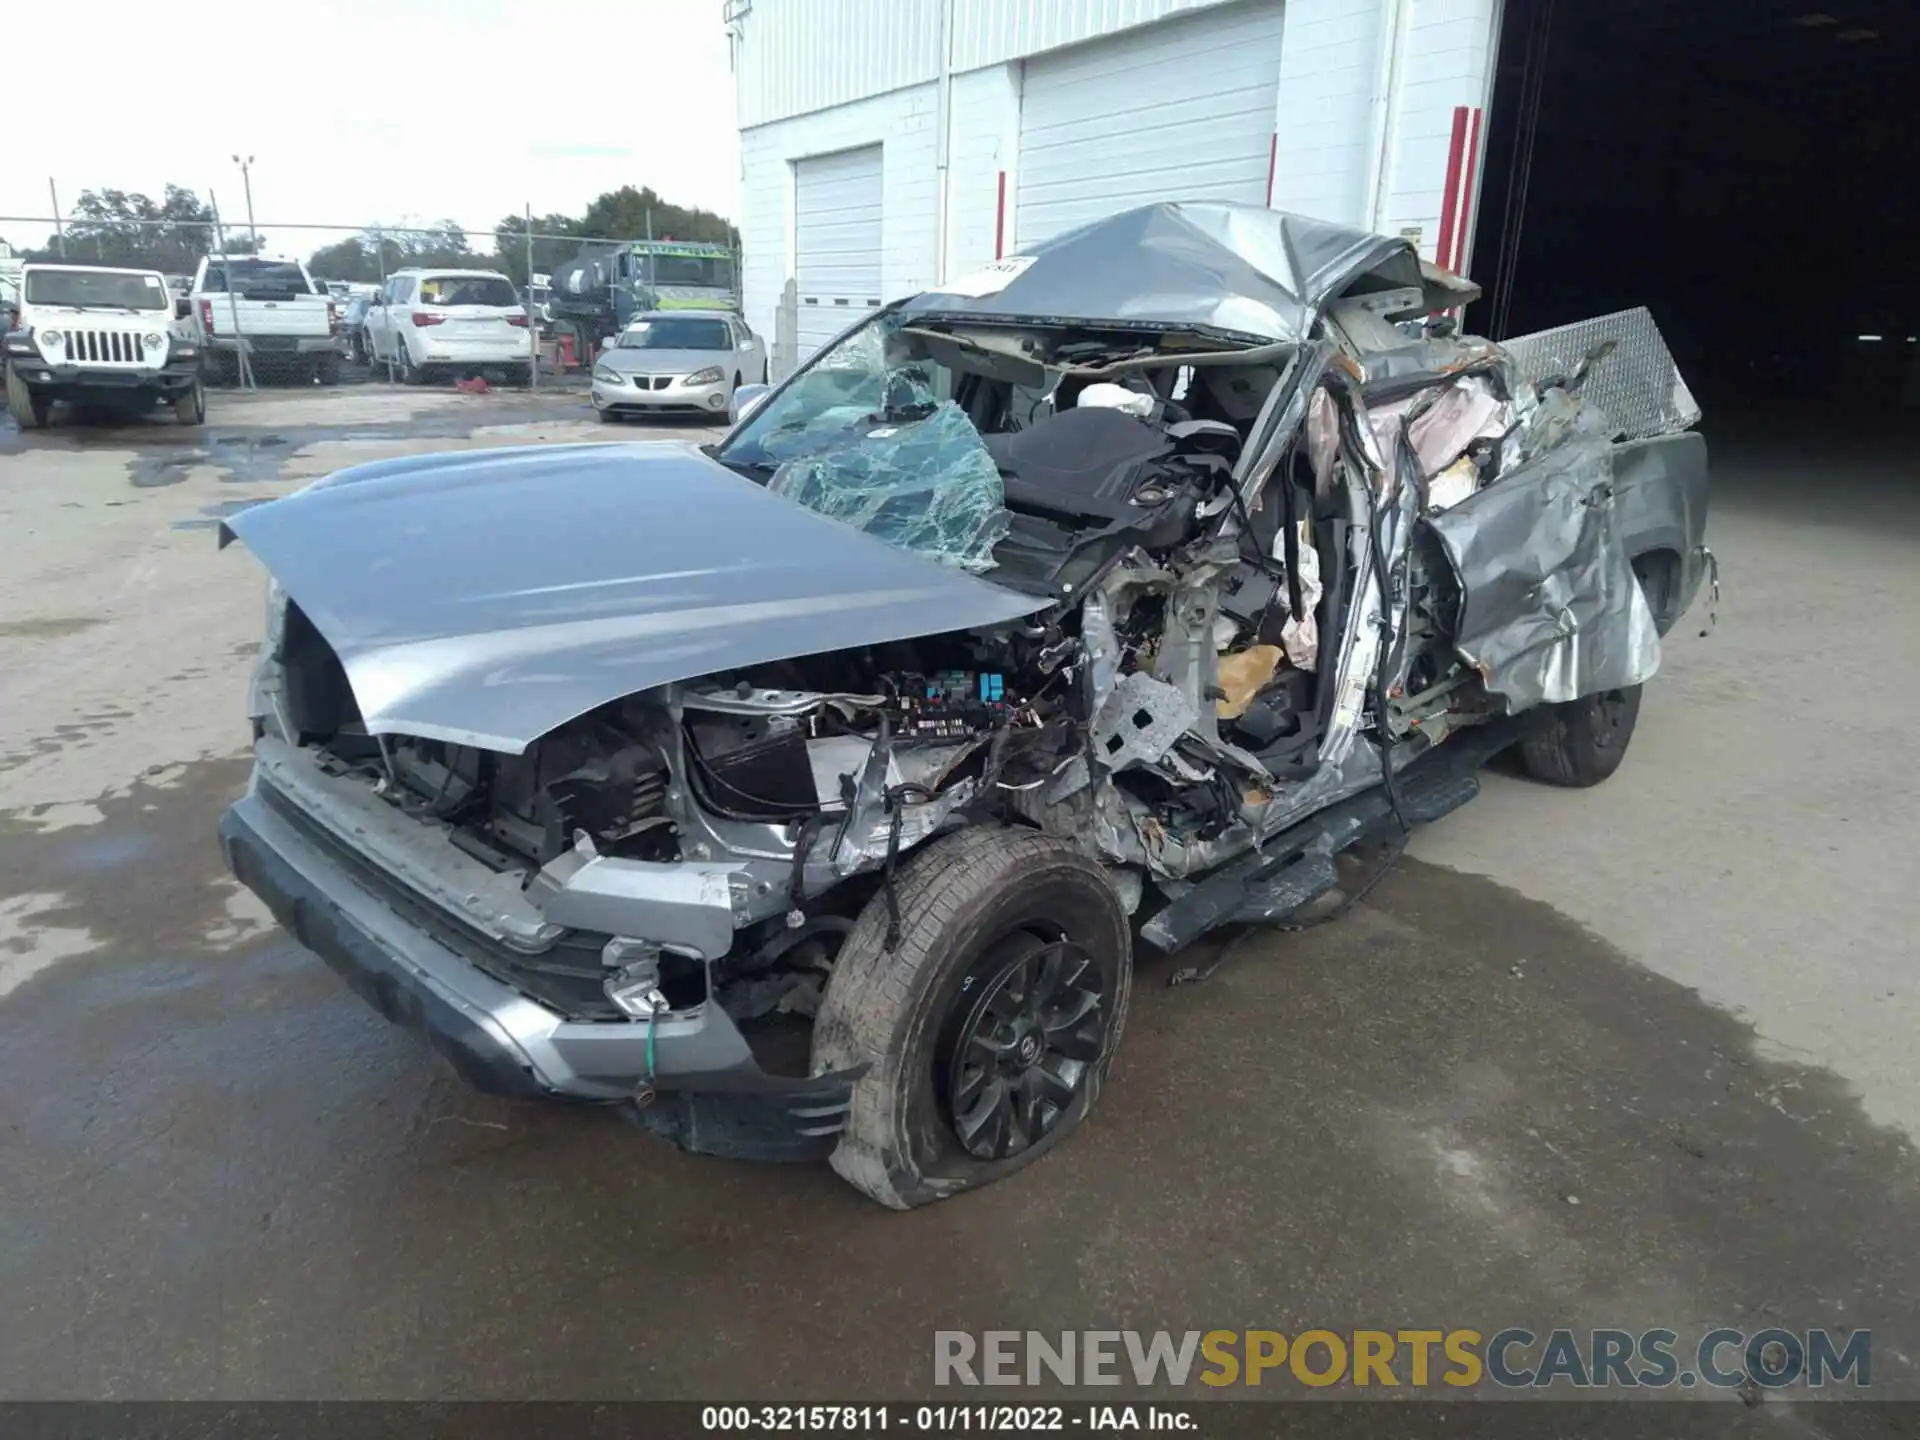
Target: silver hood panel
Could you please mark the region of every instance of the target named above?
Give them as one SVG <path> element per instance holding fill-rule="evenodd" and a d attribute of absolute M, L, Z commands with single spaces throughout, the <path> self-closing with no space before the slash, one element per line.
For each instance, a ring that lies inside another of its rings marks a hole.
<path fill-rule="evenodd" d="M 370 732 L 411 734 L 517 753 L 560 724 L 603 704 L 654 686 L 747 665 L 1013 620 L 1047 604 L 947 568 L 787 502 L 680 442 L 535 447 L 411 457 L 346 469 L 296 494 L 230 517 L 221 536 L 244 541 L 337 652 Z"/>

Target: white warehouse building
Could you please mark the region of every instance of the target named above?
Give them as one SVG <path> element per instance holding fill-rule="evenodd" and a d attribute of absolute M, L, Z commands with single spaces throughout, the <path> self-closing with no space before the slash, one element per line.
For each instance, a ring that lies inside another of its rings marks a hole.
<path fill-rule="evenodd" d="M 1086 221 L 1142 202 L 1224 198 L 1410 236 L 1425 256 L 1466 268 L 1502 0 L 730 0 L 726 12 L 741 132 L 742 295 L 749 323 L 769 339 L 776 379 L 872 306 L 924 289 Z"/>

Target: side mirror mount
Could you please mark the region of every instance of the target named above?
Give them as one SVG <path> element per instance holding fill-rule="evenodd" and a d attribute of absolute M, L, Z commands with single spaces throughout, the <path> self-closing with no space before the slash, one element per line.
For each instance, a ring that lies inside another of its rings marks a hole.
<path fill-rule="evenodd" d="M 192 313 L 190 300 L 184 298 L 177 298 L 174 303 L 174 315 L 176 319 L 183 320 L 190 319 Z"/>
<path fill-rule="evenodd" d="M 736 425 L 747 418 L 764 403 L 773 388 L 765 384 L 754 383 L 737 386 L 732 393 L 729 408 L 729 422 Z"/>

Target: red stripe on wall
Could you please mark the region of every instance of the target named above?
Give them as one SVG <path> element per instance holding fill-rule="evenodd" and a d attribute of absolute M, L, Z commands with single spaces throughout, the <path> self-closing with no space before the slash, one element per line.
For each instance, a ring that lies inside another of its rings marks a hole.
<path fill-rule="evenodd" d="M 995 242 L 994 259 L 1003 258 L 1004 248 L 1004 228 L 1007 178 L 1005 170 L 998 171 L 995 228 Z"/>
<path fill-rule="evenodd" d="M 1277 166 L 1277 131 L 1270 138 L 1269 168 L 1266 189 L 1266 204 L 1268 208 L 1272 208 L 1274 186 Z"/>
<path fill-rule="evenodd" d="M 1472 213 L 1475 173 L 1483 113 L 1480 107 L 1472 109 L 1469 135 L 1465 151 L 1460 192 L 1460 217 L 1456 235 L 1452 261 L 1441 262 L 1457 273 L 1463 273 L 1467 260 L 1469 231 L 1473 217 Z"/>
<path fill-rule="evenodd" d="M 1454 108 L 1444 185 L 1439 237 L 1435 253 L 1437 263 L 1448 267 L 1453 246 L 1459 202 L 1459 188 L 1468 128 L 1468 107 L 1460 106 Z"/>

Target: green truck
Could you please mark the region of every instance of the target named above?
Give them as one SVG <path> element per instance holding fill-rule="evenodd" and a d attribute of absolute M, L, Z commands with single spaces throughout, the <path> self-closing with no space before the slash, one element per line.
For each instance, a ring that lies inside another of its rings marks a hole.
<path fill-rule="evenodd" d="M 618 244 L 592 243 L 552 274 L 550 307 L 553 320 L 571 322 L 591 345 L 620 332 L 635 314 L 662 309 L 739 309 L 737 257 L 732 247 L 722 243 L 650 240 Z"/>

